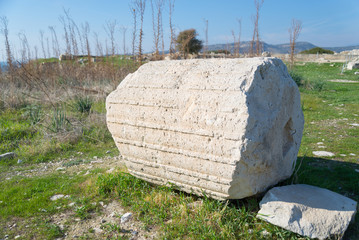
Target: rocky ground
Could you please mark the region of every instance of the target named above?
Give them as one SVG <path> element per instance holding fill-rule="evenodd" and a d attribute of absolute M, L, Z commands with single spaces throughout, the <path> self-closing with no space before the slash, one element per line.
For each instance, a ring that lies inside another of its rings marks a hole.
<path fill-rule="evenodd" d="M 118 201 L 114 200 L 107 203 L 101 201 L 92 203 L 100 211 L 93 212 L 87 219 L 81 219 L 75 215 L 76 203 L 70 202 L 67 209 L 60 213 L 50 217 L 48 221 L 57 226 L 64 232 L 64 237 L 58 239 L 126 239 L 155 239 L 158 234 L 155 228 L 144 229 L 143 224 L 135 219 L 132 213 L 125 210 Z M 99 158 L 95 156 L 92 160 L 79 160 L 75 158 L 61 159 L 46 163 L 41 163 L 25 167 L 20 161 L 17 165 L 12 167 L 6 172 L 0 174 L 0 181 L 9 180 L 15 176 L 29 177 L 44 176 L 56 172 L 72 175 L 76 174 L 88 175 L 94 169 L 102 169 L 109 173 L 116 171 L 123 168 L 123 163 L 120 157 L 108 157 Z M 62 198 L 71 198 L 67 195 L 58 194 L 51 197 L 51 201 L 56 201 Z M 20 223 L 12 221 L 4 228 L 12 229 L 16 228 Z M 21 239 L 26 236 L 26 232 L 21 231 L 15 238 Z M 10 239 L 6 234 L 4 239 Z"/>

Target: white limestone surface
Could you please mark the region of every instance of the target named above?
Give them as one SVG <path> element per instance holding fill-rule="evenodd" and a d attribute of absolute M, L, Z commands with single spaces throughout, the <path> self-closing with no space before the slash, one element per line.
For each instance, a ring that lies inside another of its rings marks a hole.
<path fill-rule="evenodd" d="M 117 89 L 108 96 L 106 101 L 107 117 L 107 124 L 130 173 L 140 178 L 156 184 L 174 183 L 182 190 L 200 195 L 204 193 L 216 199 L 237 199 L 247 197 L 266 190 L 270 186 L 290 176 L 293 170 L 301 140 L 304 122 L 300 101 L 300 96 L 297 86 L 288 73 L 286 67 L 281 60 L 274 58 L 250 58 L 248 59 L 204 59 L 149 62 L 140 67 L 136 72 L 127 76 L 120 84 Z"/>
<path fill-rule="evenodd" d="M 348 226 L 355 216 L 357 207 L 357 202 L 339 194 L 322 188 L 303 184 L 285 186 L 273 188 L 267 192 L 260 203 L 260 210 L 256 216 L 273 224 L 304 236 L 312 238 L 325 239 L 332 237 L 334 239 L 341 239 Z"/>

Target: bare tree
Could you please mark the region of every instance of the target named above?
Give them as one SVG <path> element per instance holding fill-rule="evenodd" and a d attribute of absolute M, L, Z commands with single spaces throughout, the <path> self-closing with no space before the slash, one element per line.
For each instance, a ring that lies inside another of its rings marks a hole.
<path fill-rule="evenodd" d="M 133 23 L 132 40 L 132 56 L 134 60 L 135 58 L 135 49 L 136 45 L 137 29 L 137 14 L 136 10 L 135 3 L 133 3 L 133 6 L 130 6 L 130 10 L 133 17 Z"/>
<path fill-rule="evenodd" d="M 42 30 L 40 30 L 40 42 L 43 55 L 43 56 L 46 60 L 47 57 L 45 49 L 44 38 L 44 31 Z"/>
<path fill-rule="evenodd" d="M 139 61 L 141 64 L 142 60 L 142 56 L 143 52 L 142 46 L 143 38 L 143 25 L 145 9 L 146 4 L 146 0 L 135 0 L 135 4 L 136 8 L 140 15 L 140 24 L 139 35 L 138 52 Z"/>
<path fill-rule="evenodd" d="M 154 8 L 153 0 L 151 0 L 152 19 L 153 29 L 153 38 L 155 50 L 155 55 L 157 59 L 159 56 L 159 47 L 160 39 L 163 39 L 161 36 L 162 30 L 162 11 L 164 3 L 164 0 L 155 0 L 155 6 Z M 163 44 L 163 40 L 162 41 Z"/>
<path fill-rule="evenodd" d="M 1 25 L 0 24 L 2 34 L 4 35 L 5 43 L 5 48 L 7 60 L 7 63 L 9 70 L 11 78 L 13 75 L 11 74 L 13 70 L 13 59 L 11 51 L 11 49 L 8 36 L 9 32 L 8 27 L 8 21 L 6 17 L 5 16 L 1 16 L 3 17 L 0 17 L 0 21 Z"/>
<path fill-rule="evenodd" d="M 174 4 L 175 0 L 168 0 L 169 2 L 169 18 L 170 36 L 170 45 L 169 49 L 171 56 L 175 51 L 175 47 L 176 41 L 174 29 L 172 22 L 172 17 L 174 9 Z"/>
<path fill-rule="evenodd" d="M 57 58 L 60 54 L 60 52 L 58 40 L 56 32 L 53 26 L 49 26 L 49 27 L 51 34 L 52 42 L 53 52 L 54 56 L 57 56 Z"/>
<path fill-rule="evenodd" d="M 89 41 L 89 37 L 88 37 L 90 32 L 90 28 L 88 22 L 86 22 L 84 23 L 86 24 L 82 25 L 82 29 L 83 37 L 86 48 L 88 59 L 88 65 L 91 66 L 91 53 Z"/>
<path fill-rule="evenodd" d="M 105 30 L 110 40 L 111 48 L 111 55 L 114 56 L 116 52 L 115 35 L 115 33 L 117 25 L 117 21 L 115 20 L 111 21 L 107 21 L 105 26 Z"/>
<path fill-rule="evenodd" d="M 296 40 L 297 40 L 301 31 L 302 27 L 302 23 L 300 20 L 292 19 L 291 27 L 289 28 L 290 44 L 290 67 L 292 67 L 294 63 L 294 57 Z"/>
<path fill-rule="evenodd" d="M 127 53 L 126 42 L 126 35 L 127 27 L 123 26 L 120 28 L 120 29 L 122 33 L 123 41 L 123 54 L 125 57 Z"/>
<path fill-rule="evenodd" d="M 208 51 L 208 19 L 204 19 L 205 23 L 205 44 L 203 52 L 203 57 L 206 58 L 206 55 Z"/>
<path fill-rule="evenodd" d="M 63 26 L 64 30 L 64 37 L 66 45 L 66 51 L 65 49 L 66 54 L 71 54 L 71 46 L 70 42 L 69 35 L 67 28 L 66 19 L 65 20 L 64 16 L 60 16 L 59 19 Z"/>
<path fill-rule="evenodd" d="M 233 55 L 236 56 L 237 48 L 236 36 L 234 30 L 231 31 L 231 32 L 233 39 Z"/>
<path fill-rule="evenodd" d="M 96 52 L 97 56 L 102 56 L 104 55 L 103 51 L 103 47 L 100 41 L 99 40 L 98 35 L 95 31 L 94 35 L 96 48 Z"/>
<path fill-rule="evenodd" d="M 256 9 L 256 14 L 253 18 L 254 25 L 254 29 L 251 43 L 250 50 L 250 56 L 254 56 L 254 44 L 256 41 L 256 55 L 259 56 L 261 52 L 262 47 L 261 46 L 259 35 L 259 12 L 264 2 L 264 0 L 254 0 L 254 2 Z"/>
<path fill-rule="evenodd" d="M 22 63 L 25 63 L 31 59 L 31 53 L 28 41 L 26 35 L 22 32 L 18 34 L 21 46 L 21 59 Z"/>
<path fill-rule="evenodd" d="M 240 44 L 241 34 L 242 28 L 241 19 L 237 19 L 237 21 L 239 25 L 239 30 L 238 37 L 237 48 L 238 52 L 237 53 L 239 58 L 240 54 Z"/>

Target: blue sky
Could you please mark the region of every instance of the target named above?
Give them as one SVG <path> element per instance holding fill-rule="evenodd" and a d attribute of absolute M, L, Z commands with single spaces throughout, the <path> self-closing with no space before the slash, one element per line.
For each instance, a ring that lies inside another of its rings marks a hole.
<path fill-rule="evenodd" d="M 285 43 L 289 41 L 288 29 L 293 18 L 301 20 L 303 28 L 298 41 L 307 41 L 319 46 L 325 47 L 359 45 L 359 0 L 265 0 L 260 12 L 259 27 L 261 40 L 272 44 Z M 129 9 L 130 0 L 0 0 L 0 16 L 6 16 L 9 22 L 10 40 L 15 53 L 20 47 L 18 37 L 19 32 L 25 33 L 32 47 L 37 45 L 39 49 L 40 30 L 45 31 L 45 37 L 50 38 L 49 26 L 53 26 L 57 32 L 59 39 L 63 44 L 63 37 L 62 26 L 59 20 L 59 16 L 64 14 L 63 9 L 68 9 L 72 17 L 79 26 L 86 21 L 89 23 L 91 32 L 89 40 L 93 41 L 93 32 L 97 33 L 103 41 L 107 36 L 104 30 L 104 26 L 107 21 L 117 20 L 119 26 L 116 36 L 118 45 L 122 46 L 122 38 L 119 28 L 123 26 L 128 28 L 126 43 L 130 52 L 132 24 L 132 18 Z M 173 22 L 177 32 L 190 28 L 195 28 L 199 34 L 199 38 L 204 41 L 205 19 L 209 20 L 208 25 L 209 44 L 234 42 L 230 31 L 234 30 L 238 35 L 238 25 L 237 18 L 242 20 L 242 30 L 241 39 L 245 41 L 251 38 L 253 27 L 252 17 L 255 13 L 254 0 L 176 0 L 173 16 Z M 150 0 L 147 0 L 144 31 L 144 51 L 153 51 L 153 39 Z M 165 48 L 168 48 L 169 33 L 168 20 L 168 3 L 163 11 L 163 23 L 165 38 Z M 4 40 L 0 35 L 0 59 L 4 59 Z"/>

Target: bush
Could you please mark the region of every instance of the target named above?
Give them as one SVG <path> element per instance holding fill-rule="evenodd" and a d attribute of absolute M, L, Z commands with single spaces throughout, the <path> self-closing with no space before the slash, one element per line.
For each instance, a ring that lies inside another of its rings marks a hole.
<path fill-rule="evenodd" d="M 303 76 L 296 72 L 292 70 L 290 70 L 289 73 L 290 75 L 297 85 L 299 87 L 303 86 L 304 81 L 303 80 Z"/>
<path fill-rule="evenodd" d="M 176 41 L 178 50 L 184 54 L 186 58 L 186 56 L 191 53 L 197 53 L 202 49 L 203 45 L 201 40 L 199 40 L 196 38 L 198 34 L 197 33 L 195 29 L 189 29 L 181 32 L 179 34 Z"/>
<path fill-rule="evenodd" d="M 86 96 L 84 97 L 77 97 L 75 98 L 74 107 L 77 111 L 81 113 L 85 113 L 89 114 L 90 111 L 93 104 L 93 100 L 90 97 Z"/>
<path fill-rule="evenodd" d="M 300 54 L 318 54 L 316 53 L 323 54 L 334 54 L 334 52 L 330 50 L 325 49 L 318 47 L 316 47 L 314 48 L 300 52 Z"/>

